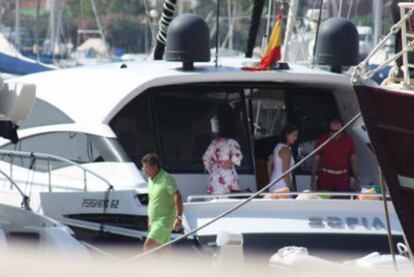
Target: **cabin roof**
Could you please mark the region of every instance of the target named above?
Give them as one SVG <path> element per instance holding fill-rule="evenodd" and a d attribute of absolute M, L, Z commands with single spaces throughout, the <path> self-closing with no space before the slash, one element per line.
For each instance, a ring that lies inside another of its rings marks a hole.
<path fill-rule="evenodd" d="M 177 62 L 155 61 L 111 63 L 102 65 L 78 67 L 32 74 L 9 80 L 9 82 L 35 83 L 37 97 L 55 106 L 77 122 L 99 122 L 106 123 L 127 103 L 137 95 L 151 87 L 188 83 L 209 82 L 242 82 L 284 82 L 341 88 L 352 89 L 349 76 L 332 73 L 299 65 L 290 65 L 290 70 L 257 71 L 253 72 L 242 70 L 242 61 L 249 61 L 242 59 L 220 59 L 220 67 L 215 67 L 213 62 L 196 64 L 196 70 L 188 72 L 181 71 L 181 64 Z M 127 65 L 123 69 L 122 65 Z"/>

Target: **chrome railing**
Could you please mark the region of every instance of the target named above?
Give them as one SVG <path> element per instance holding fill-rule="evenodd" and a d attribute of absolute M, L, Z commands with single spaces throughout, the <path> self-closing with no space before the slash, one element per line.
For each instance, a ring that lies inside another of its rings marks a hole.
<path fill-rule="evenodd" d="M 83 179 L 84 191 L 88 191 L 87 180 L 87 173 L 97 178 L 106 184 L 108 190 L 112 190 L 114 187 L 107 179 L 92 171 L 77 163 L 59 156 L 49 154 L 33 152 L 28 152 L 8 150 L 0 150 L 0 156 L 5 156 L 9 157 L 10 171 L 8 178 L 9 180 L 13 180 L 13 170 L 15 158 L 22 158 L 31 159 L 31 165 L 28 170 L 34 170 L 32 167 L 36 160 L 42 160 L 47 162 L 48 181 L 49 191 L 50 193 L 53 189 L 52 180 L 52 162 L 61 162 L 66 164 L 72 166 L 79 168 L 83 173 L 82 177 Z"/>
<path fill-rule="evenodd" d="M 19 193 L 22 197 L 22 201 L 21 205 L 24 209 L 29 210 L 31 210 L 30 205 L 30 200 L 29 196 L 27 196 L 15 182 L 15 181 L 8 176 L 4 171 L 0 170 L 0 174 L 2 175 L 10 182 L 11 186 L 17 189 Z"/>
<path fill-rule="evenodd" d="M 317 196 L 321 197 L 321 200 L 329 199 L 337 197 L 339 199 L 347 199 L 354 200 L 358 199 L 358 196 L 377 196 L 379 200 L 383 197 L 381 194 L 365 192 L 334 192 L 322 191 L 318 192 L 308 191 L 310 192 L 304 191 L 306 192 L 292 192 L 264 193 L 260 193 L 257 197 L 257 199 L 261 199 L 266 196 L 272 196 L 276 195 L 281 196 L 286 196 L 292 199 L 296 196 Z M 187 197 L 187 202 L 199 202 L 211 200 L 219 200 L 217 199 L 226 200 L 234 200 L 246 198 L 250 197 L 253 193 L 230 193 L 232 194 L 209 195 L 191 195 Z M 390 199 L 390 195 L 388 193 L 385 198 Z"/>

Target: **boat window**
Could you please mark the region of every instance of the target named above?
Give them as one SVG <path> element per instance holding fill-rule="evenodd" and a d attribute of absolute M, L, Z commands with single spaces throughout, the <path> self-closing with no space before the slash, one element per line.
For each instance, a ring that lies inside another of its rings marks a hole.
<path fill-rule="evenodd" d="M 156 141 L 154 131 L 152 125 L 152 119 L 149 108 L 150 102 L 149 94 L 144 93 L 133 100 L 129 103 L 111 120 L 110 125 L 116 134 L 120 143 L 128 154 L 129 158 L 140 167 L 140 160 L 146 153 L 157 152 L 156 147 Z"/>
<path fill-rule="evenodd" d="M 328 124 L 329 120 L 334 117 L 340 118 L 336 101 L 332 92 L 309 88 L 291 92 L 286 94 L 286 100 L 288 119 L 299 128 L 299 140 L 297 145 L 295 145 L 294 150 L 296 159 L 299 160 L 314 150 L 314 148 L 316 141 L 319 137 L 327 132 Z M 298 174 L 311 174 L 312 159 L 308 159 L 296 172 Z"/>
<path fill-rule="evenodd" d="M 300 141 L 305 142 L 310 141 L 314 141 L 327 131 L 328 123 L 329 120 L 334 117 L 339 117 L 338 108 L 334 96 L 331 92 L 319 90 L 317 89 L 307 88 L 300 90 L 290 90 L 286 95 L 287 110 L 289 121 L 297 125 L 300 131 Z"/>
<path fill-rule="evenodd" d="M 77 163 L 108 162 L 128 162 L 129 160 L 116 139 L 108 138 L 75 132 L 52 132 L 33 136 L 21 139 L 17 144 L 8 144 L 0 149 L 5 150 L 15 150 L 19 151 L 44 153 L 59 156 Z M 38 161 L 34 164 L 29 158 L 14 158 L 14 164 L 28 168 L 31 167 L 35 170 L 44 171 L 48 170 L 46 161 Z M 68 164 L 63 162 L 51 162 L 52 169 L 68 166 Z M 3 160 L 7 157 L 1 157 Z"/>
<path fill-rule="evenodd" d="M 239 142 L 244 158 L 238 172 L 243 173 L 252 172 L 252 166 L 248 136 L 247 125 L 244 103 L 242 100 L 242 90 L 230 87 L 224 88 L 217 86 L 202 86 L 198 87 L 190 87 L 163 89 L 158 89 L 155 95 L 156 113 L 165 168 L 171 172 L 205 172 L 202 162 L 202 157 L 209 144 L 218 131 L 216 119 L 219 107 L 223 105 L 228 105 L 234 112 L 235 119 L 234 126 L 237 136 L 235 139 Z"/>
<path fill-rule="evenodd" d="M 62 124 L 71 123 L 75 122 L 71 119 L 64 113 L 52 105 L 40 99 L 36 99 L 32 110 L 29 116 L 25 120 L 19 121 L 19 126 L 21 130 L 25 128 L 43 126 L 57 124 Z"/>
<path fill-rule="evenodd" d="M 26 249 L 37 247 L 35 248 L 39 247 L 40 241 L 40 235 L 39 233 L 31 232 L 26 231 L 26 232 L 13 231 L 11 232 L 6 233 L 6 239 L 8 246 L 12 246 L 17 245 L 15 246 L 20 246 L 24 245 L 26 247 L 30 247 Z"/>
<path fill-rule="evenodd" d="M 336 102 L 332 92 L 314 88 L 305 88 L 287 84 L 267 84 L 241 83 L 207 84 L 201 83 L 153 88 L 139 95 L 129 103 L 111 120 L 110 124 L 128 154 L 139 167 L 142 156 L 150 152 L 157 152 L 161 157 L 164 167 L 172 173 L 201 173 L 205 172 L 201 159 L 204 152 L 217 131 L 216 115 L 218 107 L 223 104 L 230 105 L 234 111 L 237 119 L 235 125 L 239 134 L 238 142 L 240 143 L 244 157 L 242 166 L 238 169 L 238 173 L 253 173 L 253 156 L 256 160 L 256 170 L 258 170 L 258 163 L 262 161 L 264 173 L 266 166 L 266 162 L 274 147 L 279 140 L 279 134 L 286 123 L 293 123 L 299 127 L 300 131 L 299 139 L 300 151 L 295 147 L 295 155 L 305 154 L 313 150 L 315 139 L 326 131 L 327 121 L 332 117 L 338 115 Z M 253 134 L 254 141 L 250 140 Z M 254 142 L 254 148 L 250 144 Z"/>
<path fill-rule="evenodd" d="M 285 85 L 276 87 L 262 87 L 245 89 L 245 94 L 250 106 L 250 122 L 253 135 L 255 139 L 255 158 L 258 186 L 264 185 L 268 182 L 266 170 L 266 163 L 274 148 L 280 139 L 279 137 L 283 127 L 288 123 L 294 123 L 299 129 L 299 139 L 297 145 L 293 146 L 294 157 L 297 161 L 312 151 L 316 140 L 318 138 L 327 131 L 327 124 L 329 119 L 338 115 L 337 105 L 332 92 L 314 88 L 304 88 Z M 295 171 L 298 174 L 310 174 L 312 159 L 302 165 L 300 169 Z"/>

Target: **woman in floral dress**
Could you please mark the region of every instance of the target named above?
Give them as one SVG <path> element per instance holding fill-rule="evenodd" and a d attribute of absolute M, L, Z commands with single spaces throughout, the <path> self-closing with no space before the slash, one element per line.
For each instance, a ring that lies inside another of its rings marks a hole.
<path fill-rule="evenodd" d="M 241 166 L 242 156 L 239 143 L 235 139 L 237 136 L 235 126 L 237 121 L 234 112 L 230 106 L 226 105 L 221 107 L 218 112 L 218 116 L 219 130 L 218 135 L 210 144 L 204 154 L 202 159 L 205 167 L 209 174 L 209 182 L 207 190 L 209 194 L 222 194 L 229 193 L 240 190 L 237 174 L 235 166 Z"/>

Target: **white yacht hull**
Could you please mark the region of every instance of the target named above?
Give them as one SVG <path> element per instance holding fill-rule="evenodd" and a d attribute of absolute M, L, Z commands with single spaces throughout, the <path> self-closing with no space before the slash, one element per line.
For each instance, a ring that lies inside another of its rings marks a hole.
<path fill-rule="evenodd" d="M 337 199 L 322 200 L 306 200 L 284 199 L 273 200 L 261 199 L 253 199 L 251 202 L 239 209 L 196 233 L 197 238 L 205 243 L 214 241 L 216 236 L 221 232 L 237 233 L 246 236 L 278 239 L 281 247 L 294 244 L 298 241 L 309 242 L 317 238 L 321 241 L 316 244 L 321 246 L 329 240 L 338 242 L 346 238 L 351 238 L 355 241 L 360 241 L 361 249 L 365 242 L 374 238 L 379 238 L 382 242 L 386 242 L 387 233 L 383 202 L 376 200 L 369 201 Z M 240 203 L 241 199 L 230 199 L 226 198 L 200 202 L 189 202 L 185 203 L 184 221 L 186 226 L 186 231 L 194 229 L 210 221 L 218 215 Z M 392 203 L 388 201 L 391 223 L 392 235 L 402 240 L 403 232 Z M 387 249 L 386 245 L 376 245 L 380 248 Z"/>
<path fill-rule="evenodd" d="M 49 192 L 40 193 L 43 213 L 57 220 L 62 223 L 72 227 L 94 231 L 142 239 L 146 236 L 147 230 L 147 208 L 146 203 L 141 204 L 138 195 L 139 191 L 130 189 L 132 190 L 127 190 L 95 192 L 59 192 L 47 193 Z"/>
<path fill-rule="evenodd" d="M 21 246 L 35 246 L 35 249 L 40 250 L 44 253 L 49 250 L 55 253 L 61 253 L 65 254 L 70 253 L 74 253 L 78 255 L 87 255 L 87 251 L 85 247 L 73 237 L 73 233 L 70 229 L 47 217 L 43 216 L 31 211 L 3 204 L 0 204 L 0 249 L 3 251 L 13 247 L 16 242 L 21 242 L 26 243 Z"/>

